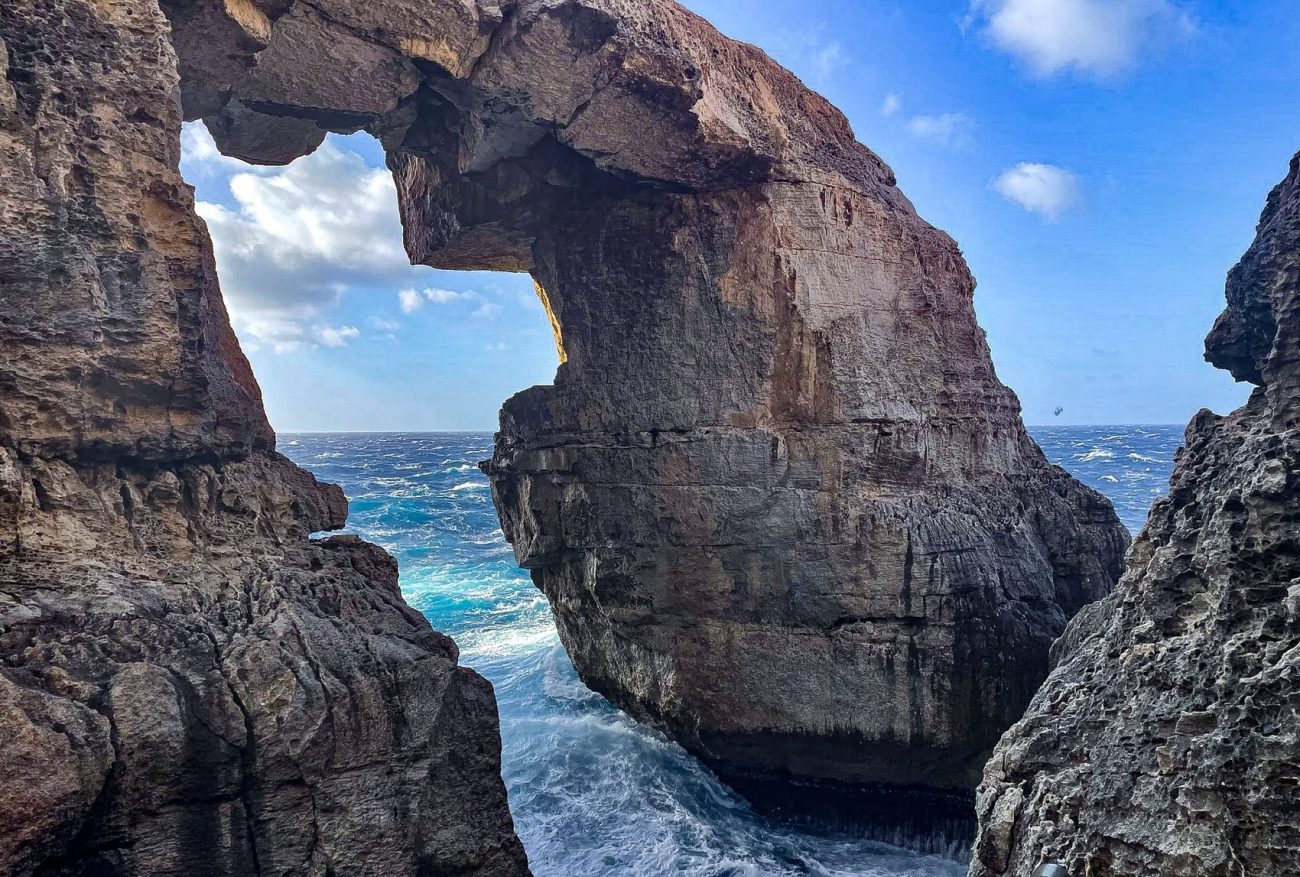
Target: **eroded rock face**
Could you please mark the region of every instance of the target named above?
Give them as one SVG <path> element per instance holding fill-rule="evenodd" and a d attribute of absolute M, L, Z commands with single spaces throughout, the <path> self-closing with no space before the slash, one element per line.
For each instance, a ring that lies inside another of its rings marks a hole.
<path fill-rule="evenodd" d="M 341 528 L 348 509 L 343 495 L 277 455 L 255 382 L 225 318 L 206 232 L 177 172 L 180 122 L 177 69 L 166 20 L 155 4 L 135 0 L 17 0 L 0 4 L 0 788 L 0 872 L 9 875 L 522 875 L 528 870 L 506 806 L 494 696 L 484 679 L 457 665 L 457 647 L 401 601 L 395 562 L 383 550 L 348 536 L 309 542 L 308 533 Z"/>
<path fill-rule="evenodd" d="M 659 725 L 754 798 L 791 802 L 803 786 L 824 806 L 831 788 L 950 795 L 960 818 L 988 748 L 1021 711 L 1047 670 L 1047 648 L 1071 614 L 1112 587 L 1127 537 L 1106 500 L 1048 464 L 1021 426 L 1016 398 L 998 382 L 972 308 L 973 282 L 953 241 L 918 218 L 882 161 L 854 140 L 844 116 L 753 47 L 730 41 L 669 0 L 411 0 L 162 0 L 172 47 L 152 4 L 117 0 L 23 0 L 4 11 L 18 72 L 7 128 L 30 195 L 5 202 L 39 245 L 14 247 L 23 294 L 42 306 L 4 338 L 15 350 L 0 386 L 15 407 L 3 425 L 22 466 L 53 458 L 84 466 L 117 459 L 148 472 L 243 459 L 268 459 L 272 439 L 211 281 L 211 256 L 175 170 L 174 46 L 184 117 L 204 119 L 222 150 L 254 162 L 283 163 L 316 147 L 326 131 L 369 130 L 383 141 L 396 182 L 411 257 L 441 267 L 530 271 L 542 289 L 567 358 L 552 387 L 531 389 L 507 402 L 490 474 L 505 533 L 554 606 L 562 636 L 584 680 L 639 717 Z M 309 569 L 316 551 L 268 523 L 261 546 Z M 223 537 L 186 523 L 201 546 Z M 923 797 L 920 814 L 930 822 L 943 808 Z M 897 796 L 875 816 L 904 813 Z"/>
<path fill-rule="evenodd" d="M 971 876 L 1026 875 L 1042 860 L 1064 863 L 1072 876 L 1121 877 L 1272 877 L 1300 873 L 1300 727 L 1296 683 L 1300 673 L 1300 468 L 1300 155 L 1285 180 L 1270 194 L 1253 245 L 1227 278 L 1228 307 L 1207 339 L 1206 358 L 1257 386 L 1246 406 L 1224 418 L 1203 410 L 1189 425 L 1166 498 L 1157 503 L 1129 555 L 1129 569 L 1114 594 L 1079 614 L 1056 647 L 1056 666 L 1021 721 L 1004 736 L 986 770 L 979 794 L 980 829 Z"/>
<path fill-rule="evenodd" d="M 827 788 L 909 790 L 954 796 L 953 814 L 966 814 L 982 761 L 1047 673 L 1047 648 L 1073 612 L 1113 587 L 1127 538 L 1107 501 L 1048 464 L 1022 428 L 1016 398 L 997 380 L 972 307 L 973 282 L 953 241 L 918 218 L 882 161 L 854 140 L 844 116 L 753 47 L 732 42 L 668 0 L 532 0 L 520 3 L 170 2 L 187 116 L 204 118 L 221 148 L 253 161 L 281 162 L 315 147 L 321 130 L 368 130 L 381 138 L 397 182 L 409 253 L 415 260 L 442 267 L 530 271 L 544 293 L 566 356 L 554 386 L 530 389 L 506 403 L 490 475 L 506 535 L 553 605 L 563 639 L 583 679 L 634 714 L 661 727 L 755 799 L 793 800 L 801 783 L 824 805 Z"/>

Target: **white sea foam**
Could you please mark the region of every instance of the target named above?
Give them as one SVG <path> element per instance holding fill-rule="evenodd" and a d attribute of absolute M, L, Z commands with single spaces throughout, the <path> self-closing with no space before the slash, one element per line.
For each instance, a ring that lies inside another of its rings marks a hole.
<path fill-rule="evenodd" d="M 559 641 L 553 623 L 548 619 L 543 623 L 537 623 L 530 627 L 515 626 L 480 629 L 461 634 L 458 638 L 463 655 L 490 657 L 514 656 L 551 647 Z"/>
<path fill-rule="evenodd" d="M 430 439 L 385 437 L 306 438 L 296 452 L 309 466 L 314 454 L 326 477 L 340 479 L 353 502 L 352 526 L 364 537 L 381 542 L 401 560 L 401 586 L 408 601 L 459 642 L 462 663 L 483 673 L 494 685 L 501 716 L 504 772 L 515 822 L 538 877 L 601 877 L 605 875 L 707 877 L 961 877 L 965 868 L 950 859 L 923 857 L 857 838 L 809 834 L 765 822 L 678 746 L 627 717 L 581 683 L 561 646 L 546 599 L 515 565 L 488 499 L 488 481 L 475 473 L 473 460 L 491 452 L 485 437 Z M 1085 460 L 1118 506 L 1140 507 L 1163 480 L 1158 467 L 1111 459 L 1131 451 L 1164 455 L 1164 447 L 1121 434 L 1103 441 L 1085 429 L 1042 442 L 1051 457 L 1070 465 Z"/>
<path fill-rule="evenodd" d="M 1127 454 L 1128 459 L 1140 462 L 1151 463 L 1159 463 L 1166 462 L 1157 458 L 1136 453 Z"/>

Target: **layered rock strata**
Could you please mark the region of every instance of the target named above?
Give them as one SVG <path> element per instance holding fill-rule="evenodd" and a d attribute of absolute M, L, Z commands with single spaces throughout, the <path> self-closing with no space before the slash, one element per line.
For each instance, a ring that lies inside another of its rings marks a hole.
<path fill-rule="evenodd" d="M 309 541 L 308 533 L 342 527 L 348 507 L 342 494 L 276 454 L 257 388 L 225 316 L 206 232 L 178 172 L 180 123 L 177 65 L 167 20 L 155 4 L 133 0 L 6 0 L 0 7 L 0 753 L 0 870 L 7 875 L 524 875 L 528 869 L 506 805 L 495 700 L 487 681 L 457 664 L 457 648 L 401 600 L 393 558 L 352 536 Z"/>
<path fill-rule="evenodd" d="M 1073 612 L 1112 588 L 1127 538 L 1108 502 L 1048 463 L 1023 430 L 1014 396 L 998 382 L 972 309 L 973 282 L 953 241 L 919 219 L 886 166 L 854 139 L 844 116 L 753 47 L 730 41 L 669 0 L 393 0 L 163 0 L 178 58 L 184 116 L 204 119 L 222 151 L 256 162 L 282 163 L 313 150 L 327 131 L 367 130 L 381 139 L 396 180 L 409 254 L 430 266 L 530 271 L 552 316 L 565 361 L 553 386 L 529 390 L 506 403 L 490 476 L 506 536 L 554 606 L 562 637 L 583 679 L 626 709 L 664 729 L 753 797 L 792 801 L 791 784 L 949 795 L 959 816 L 996 736 L 1018 717 L 1047 670 L 1047 648 Z M 106 371 L 114 381 L 83 384 L 98 417 L 144 423 L 146 403 L 168 413 L 167 430 L 136 441 L 175 459 L 178 447 L 219 447 L 260 452 L 270 438 L 246 423 L 252 387 L 211 295 L 205 312 L 182 308 L 175 318 L 190 329 L 180 376 L 144 397 L 133 387 L 168 370 L 127 357 Z M 108 72 L 171 62 L 150 3 L 68 4 L 81 19 L 129 18 L 145 48 L 100 61 Z M 159 217 L 152 189 L 138 181 L 121 203 L 142 222 L 193 223 L 189 208 Z M 174 127 L 146 121 L 164 105 L 155 99 L 124 120 L 174 151 Z M 115 432 L 83 416 L 78 446 Z M 57 404 L 31 427 L 68 416 Z"/>
<path fill-rule="evenodd" d="M 1029 874 L 1042 860 L 1064 864 L 1069 874 L 1093 877 L 1279 877 L 1300 873 L 1300 699 L 1300 287 L 1300 162 L 1297 155 L 1284 182 L 1270 194 L 1253 245 L 1228 276 L 1227 306 L 1206 341 L 1206 359 L 1256 386 L 1246 406 L 1223 418 L 1204 410 L 1191 421 L 1166 498 L 1157 503 L 1128 557 L 1129 569 L 1113 595 L 1081 612 L 1055 647 L 1055 668 L 1019 723 L 1003 737 L 985 772 L 979 795 L 980 831 L 970 872 L 973 877 Z"/>

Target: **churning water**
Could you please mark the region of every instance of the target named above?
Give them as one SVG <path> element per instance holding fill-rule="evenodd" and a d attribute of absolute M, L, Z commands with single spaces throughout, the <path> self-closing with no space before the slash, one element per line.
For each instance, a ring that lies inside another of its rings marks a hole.
<path fill-rule="evenodd" d="M 744 875 L 804 875 L 872 877 L 960 877 L 966 867 L 944 858 L 921 856 L 871 841 L 807 833 L 765 821 L 676 745 L 624 716 L 581 684 L 560 645 L 544 598 L 515 565 L 492 508 L 487 481 L 475 464 L 491 454 L 491 434 L 484 433 L 283 435 L 279 449 L 323 479 L 341 484 L 352 502 L 348 529 L 382 545 L 399 558 L 405 598 L 460 643 L 462 662 L 484 674 L 495 686 L 501 715 L 504 773 L 516 826 L 537 877 L 594 877 L 598 875 L 737 877 Z M 1050 458 L 1111 498 L 1130 531 L 1138 531 L 1153 500 L 1164 493 L 1181 427 L 1054 427 L 1032 430 Z"/>

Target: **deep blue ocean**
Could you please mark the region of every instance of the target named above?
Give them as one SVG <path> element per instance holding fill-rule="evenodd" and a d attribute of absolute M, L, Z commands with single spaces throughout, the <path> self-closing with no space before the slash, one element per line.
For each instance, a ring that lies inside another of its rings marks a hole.
<path fill-rule="evenodd" d="M 545 599 L 518 568 L 498 526 L 486 480 L 475 464 L 491 455 L 490 433 L 360 434 L 281 435 L 280 450 L 323 479 L 341 484 L 351 501 L 348 530 L 384 546 L 399 558 L 403 591 L 408 601 L 460 644 L 462 663 L 477 669 L 495 685 L 502 721 L 503 769 L 516 826 L 537 877 L 594 877 L 598 875 L 737 877 L 744 875 L 856 875 L 860 877 L 961 877 L 965 865 L 853 838 L 810 834 L 766 822 L 673 743 L 630 720 L 580 683 L 559 643 Z M 1131 532 L 1139 530 L 1153 500 L 1164 494 L 1183 428 L 1171 426 L 1050 427 L 1031 430 L 1050 458 L 1111 498 Z"/>

